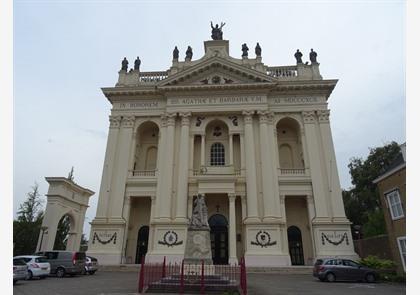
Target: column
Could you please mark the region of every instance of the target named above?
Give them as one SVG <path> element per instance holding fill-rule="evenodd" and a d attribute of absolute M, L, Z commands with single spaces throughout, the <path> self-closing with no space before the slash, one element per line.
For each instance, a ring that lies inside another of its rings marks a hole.
<path fill-rule="evenodd" d="M 201 145 L 200 149 L 201 155 L 200 160 L 201 166 L 205 166 L 205 134 L 203 134 L 205 133 L 201 134 Z"/>
<path fill-rule="evenodd" d="M 229 133 L 229 165 L 232 166 L 234 165 L 233 160 L 233 134 L 231 133 Z"/>
<path fill-rule="evenodd" d="M 285 202 L 285 198 L 286 196 L 282 194 L 281 194 L 279 198 L 280 206 L 280 216 L 283 218 L 285 222 L 287 221 L 286 218 L 286 213 Z"/>
<path fill-rule="evenodd" d="M 271 174 L 273 183 L 273 193 L 275 209 L 275 216 L 279 216 L 281 211 L 280 211 L 279 188 L 278 169 L 279 165 L 278 152 L 277 133 L 274 124 L 274 115 L 271 111 L 267 113 L 267 134 L 269 142 L 270 154 L 270 161 L 272 172 Z M 270 134 L 275 134 L 275 136 L 270 136 Z"/>
<path fill-rule="evenodd" d="M 172 197 L 173 176 L 174 156 L 174 147 L 175 125 L 175 121 L 176 113 L 167 113 L 167 125 L 165 145 L 165 159 L 163 175 L 163 183 L 161 192 L 161 196 L 156 196 L 161 199 L 160 205 L 158 209 L 160 213 L 159 216 L 161 220 L 165 222 L 169 222 L 171 217 Z"/>
<path fill-rule="evenodd" d="M 245 167 L 245 152 L 244 141 L 244 137 L 243 133 L 240 133 L 240 157 L 241 161 L 240 165 L 241 169 L 241 177 Z"/>
<path fill-rule="evenodd" d="M 188 203 L 187 207 L 188 205 L 187 213 L 188 219 L 190 219 L 192 215 L 193 200 L 193 196 L 191 194 L 188 198 Z"/>
<path fill-rule="evenodd" d="M 302 149 L 303 153 L 304 161 L 305 174 L 308 175 L 309 173 L 309 168 L 310 170 L 309 163 L 309 159 L 307 148 L 307 143 L 306 141 L 305 130 L 303 129 L 300 130 L 301 135 L 301 139 Z"/>
<path fill-rule="evenodd" d="M 123 213 L 122 215 L 124 220 L 125 220 L 125 225 L 123 238 L 122 245 L 122 258 L 123 263 L 126 263 L 126 251 L 128 232 L 129 223 L 129 219 L 131 204 L 131 197 L 128 196 L 124 198 Z"/>
<path fill-rule="evenodd" d="M 179 113 L 182 118 L 181 123 L 181 128 L 179 156 L 177 193 L 176 214 L 176 219 L 179 221 L 187 222 L 187 205 L 188 183 L 189 152 L 189 146 L 190 142 L 189 139 L 190 119 L 191 113 Z"/>
<path fill-rule="evenodd" d="M 194 156 L 194 147 L 195 135 L 193 134 L 191 135 L 190 136 L 190 145 L 189 150 L 190 148 L 189 159 L 189 170 L 191 170 L 192 171 L 194 167 L 193 168 Z"/>
<path fill-rule="evenodd" d="M 319 143 L 319 138 L 318 138 L 315 126 L 316 122 L 315 113 L 314 111 L 302 112 L 306 137 L 308 144 L 308 155 L 311 174 L 312 186 L 315 205 L 316 213 L 316 218 L 320 220 L 329 220 L 327 206 L 328 208 L 328 203 L 326 198 L 326 194 L 324 184 L 324 175 L 320 158 L 321 153 Z"/>
<path fill-rule="evenodd" d="M 340 185 L 336 160 L 331 131 L 329 118 L 330 112 L 329 110 L 324 110 L 320 111 L 317 111 L 320 130 L 324 155 L 326 171 L 327 171 L 328 189 L 332 207 L 332 218 L 338 218 L 347 220 L 344 209 L 344 207 Z"/>
<path fill-rule="evenodd" d="M 245 220 L 247 216 L 247 211 L 246 207 L 247 209 L 246 199 L 246 195 L 240 195 L 241 199 L 242 216 L 242 220 Z"/>
<path fill-rule="evenodd" d="M 109 197 L 111 189 L 111 184 L 112 174 L 118 139 L 118 135 L 120 126 L 121 116 L 109 116 L 109 121 L 110 123 L 105 156 L 102 175 L 101 184 L 99 194 L 97 210 L 95 219 L 107 218 L 108 212 Z"/>
<path fill-rule="evenodd" d="M 276 210 L 275 202 L 273 176 L 273 170 L 272 166 L 273 162 L 271 156 L 270 141 L 268 137 L 267 118 L 267 112 L 263 111 L 258 111 L 259 118 L 260 136 L 260 149 L 262 168 L 262 189 L 263 193 L 264 213 L 263 221 L 271 221 L 277 217 L 279 213 L 278 211 L 276 215 Z"/>
<path fill-rule="evenodd" d="M 253 117 L 254 111 L 243 111 L 244 118 L 245 128 L 245 152 L 246 172 L 247 208 L 248 212 L 246 221 L 252 221 L 259 222 L 258 211 L 257 193 L 256 172 L 256 166 L 254 142 L 253 129 Z"/>
<path fill-rule="evenodd" d="M 235 205 L 236 195 L 232 194 L 228 194 L 229 200 L 229 264 L 233 264 L 238 263 L 236 249 L 236 226 Z"/>
<path fill-rule="evenodd" d="M 166 152 L 166 137 L 167 123 L 167 119 L 166 115 L 161 115 L 161 123 L 159 135 L 158 152 L 157 165 L 158 169 L 157 178 L 158 178 L 156 190 L 156 206 L 153 208 L 154 212 L 154 218 L 160 218 L 160 207 L 165 206 L 165 199 L 162 194 L 163 188 L 166 184 L 164 179 L 165 175 L 165 171 L 167 168 L 165 164 Z"/>
<path fill-rule="evenodd" d="M 313 252 L 313 256 L 316 257 L 317 255 L 316 243 L 314 239 L 314 234 L 313 229 L 312 222 L 316 215 L 315 209 L 314 200 L 312 195 L 308 195 L 306 196 L 307 206 L 307 211 L 308 215 L 309 223 L 311 238 Z"/>
<path fill-rule="evenodd" d="M 110 203 L 111 218 L 115 218 L 117 222 L 118 221 L 122 221 L 122 211 L 125 194 L 126 180 L 128 173 L 128 165 L 129 159 L 131 152 L 130 148 L 135 118 L 134 116 L 124 116 L 122 119 L 121 128 L 118 140 L 119 141 L 118 148 L 116 152 L 116 160 L 114 168 L 113 180 L 111 190 L 112 193 Z"/>

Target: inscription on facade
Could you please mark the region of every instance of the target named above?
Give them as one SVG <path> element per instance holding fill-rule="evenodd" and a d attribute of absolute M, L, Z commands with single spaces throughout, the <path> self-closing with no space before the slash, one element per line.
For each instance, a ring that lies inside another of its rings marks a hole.
<path fill-rule="evenodd" d="M 208 98 L 210 97 L 196 98 L 173 98 L 168 100 L 168 105 L 178 106 L 193 105 L 206 105 L 229 104 L 234 104 L 232 105 L 241 104 L 257 104 L 266 102 L 266 98 L 261 96 L 248 96 L 246 97 L 216 97 Z"/>
<path fill-rule="evenodd" d="M 321 99 L 318 97 L 277 97 L 279 98 L 274 98 L 272 101 L 273 104 L 305 104 L 316 103 L 321 102 Z"/>
<path fill-rule="evenodd" d="M 155 109 L 159 108 L 159 104 L 158 101 L 143 101 L 141 102 L 129 102 L 131 103 L 125 102 L 120 103 L 115 107 L 118 109 Z"/>

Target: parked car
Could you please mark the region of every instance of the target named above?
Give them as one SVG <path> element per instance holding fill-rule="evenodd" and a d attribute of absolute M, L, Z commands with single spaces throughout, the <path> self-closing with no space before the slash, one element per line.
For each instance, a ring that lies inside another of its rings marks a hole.
<path fill-rule="evenodd" d="M 13 261 L 13 284 L 14 284 L 19 280 L 23 280 L 26 278 L 28 269 L 26 262 L 22 259 L 18 258 L 14 258 Z"/>
<path fill-rule="evenodd" d="M 318 278 L 319 280 L 324 281 L 333 282 L 337 280 L 356 281 L 365 281 L 371 283 L 375 282 L 377 275 L 374 270 L 367 267 L 361 265 L 353 261 L 348 259 L 332 258 L 325 258 L 323 259 L 317 259 L 314 266 L 313 271 L 313 276 Z"/>
<path fill-rule="evenodd" d="M 36 255 L 44 256 L 49 263 L 51 268 L 50 273 L 52 274 L 56 274 L 57 277 L 63 277 L 67 274 L 71 275 L 82 274 L 84 270 L 86 256 L 84 252 L 70 251 L 64 251 L 55 250 L 51 251 L 36 252 Z"/>
<path fill-rule="evenodd" d="M 92 257 L 90 256 L 86 256 L 86 258 L 84 270 L 83 274 L 89 273 L 87 274 L 93 275 L 98 269 L 98 262 L 97 258 Z"/>
<path fill-rule="evenodd" d="M 17 256 L 13 258 L 20 258 L 24 260 L 28 267 L 28 269 L 26 279 L 29 280 L 33 278 L 34 277 L 40 277 L 38 278 L 42 279 L 46 278 L 49 275 L 50 271 L 50 262 L 49 264 L 45 257 L 41 256 L 27 255 L 23 255 L 21 256 Z"/>

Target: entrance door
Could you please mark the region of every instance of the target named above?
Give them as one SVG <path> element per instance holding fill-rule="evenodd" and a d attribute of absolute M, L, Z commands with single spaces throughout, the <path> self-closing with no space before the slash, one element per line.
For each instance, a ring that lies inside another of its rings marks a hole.
<path fill-rule="evenodd" d="M 214 214 L 216 215 L 211 216 L 209 220 L 210 229 L 211 229 L 210 233 L 212 254 L 213 264 L 228 264 L 228 224 L 226 219 L 223 215 L 219 214 Z"/>
<path fill-rule="evenodd" d="M 304 265 L 304 257 L 303 252 L 302 239 L 301 232 L 299 228 L 295 226 L 290 226 L 287 231 L 288 235 L 289 255 L 290 253 L 291 261 L 292 265 Z"/>
<path fill-rule="evenodd" d="M 146 255 L 148 246 L 149 230 L 149 226 L 143 226 L 139 229 L 138 233 L 137 246 L 135 263 L 140 265 L 142 257 Z"/>

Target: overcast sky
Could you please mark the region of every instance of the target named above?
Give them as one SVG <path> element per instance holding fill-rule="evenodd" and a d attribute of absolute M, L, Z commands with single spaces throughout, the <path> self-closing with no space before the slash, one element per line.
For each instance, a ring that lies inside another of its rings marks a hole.
<path fill-rule="evenodd" d="M 347 166 L 351 157 L 366 157 L 370 147 L 380 146 L 393 140 L 401 143 L 405 141 L 405 3 L 401 1 L 322 2 L 311 4 L 307 2 L 242 2 L 230 1 L 227 5 L 217 1 L 154 1 L 15 1 L 14 16 L 14 213 L 35 181 L 39 183 L 41 195 L 45 195 L 48 188 L 45 176 L 67 176 L 72 166 L 75 166 L 75 182 L 97 193 L 91 198 L 87 216 L 88 223 L 95 217 L 107 137 L 111 105 L 103 95 L 99 87 L 115 86 L 121 59 L 125 56 L 129 59 L 131 68 L 136 55 L 142 59 L 141 71 L 167 70 L 171 64 L 173 47 L 177 44 L 182 58 L 188 45 L 193 48 L 193 59 L 199 59 L 204 53 L 203 41 L 210 39 L 210 22 L 225 22 L 224 39 L 230 40 L 230 55 L 240 59 L 242 42 L 252 49 L 258 41 L 261 45 L 263 62 L 269 66 L 292 65 L 296 63 L 293 55 L 298 47 L 303 53 L 306 62 L 311 47 L 317 51 L 321 74 L 325 79 L 340 79 L 329 100 L 332 131 L 342 188 L 350 188 L 351 180 Z M 88 233 L 90 227 L 86 221 L 84 232 Z"/>

